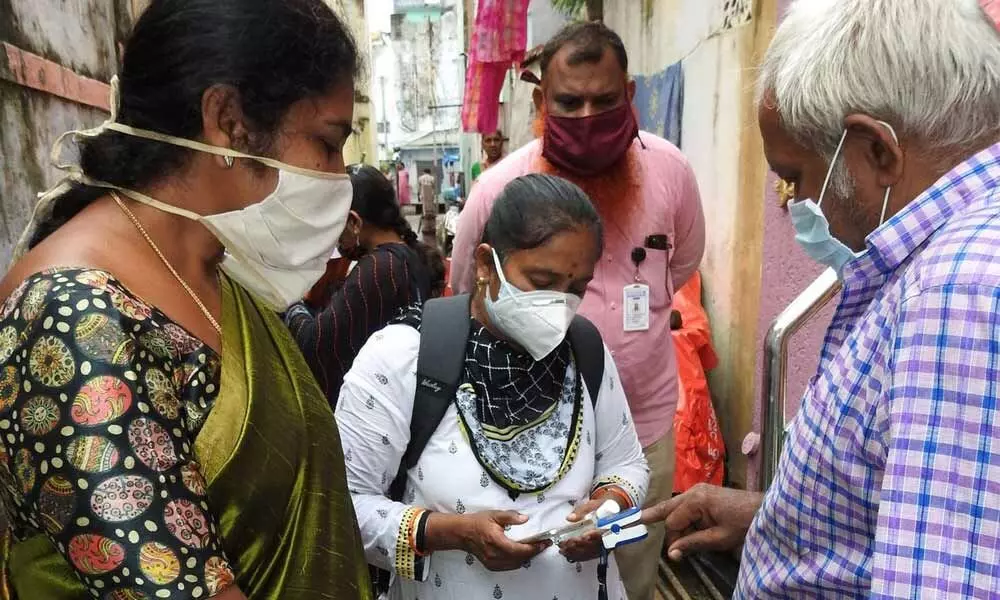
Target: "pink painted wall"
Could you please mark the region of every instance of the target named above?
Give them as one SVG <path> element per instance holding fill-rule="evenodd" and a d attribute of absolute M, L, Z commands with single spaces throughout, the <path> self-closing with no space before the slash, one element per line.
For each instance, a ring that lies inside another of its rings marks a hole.
<path fill-rule="evenodd" d="M 808 257 L 794 240 L 794 232 L 786 209 L 779 206 L 775 185 L 775 176 L 769 175 L 764 221 L 764 244 L 762 262 L 762 289 L 756 349 L 758 373 L 754 385 L 760 398 L 762 351 L 765 337 L 770 324 L 778 314 L 822 272 L 823 268 Z M 833 301 L 797 333 L 790 341 L 786 415 L 786 419 L 794 415 L 809 379 L 815 372 L 825 331 L 831 320 L 837 302 Z M 748 461 L 747 483 L 748 489 L 757 489 L 760 459 L 759 452 Z M 753 431 L 761 433 L 764 407 L 762 402 L 755 414 Z M 778 0 L 779 15 L 783 14 L 792 0 Z"/>
<path fill-rule="evenodd" d="M 823 268 L 808 257 L 794 240 L 794 232 L 786 209 L 779 206 L 774 186 L 776 179 L 772 174 L 768 179 L 764 224 L 764 244 L 762 262 L 762 289 L 756 347 L 757 375 L 754 384 L 758 399 L 760 394 L 763 345 L 767 331 L 774 318 L 822 272 Z M 825 309 L 802 328 L 790 341 L 786 414 L 786 419 L 794 415 L 809 379 L 815 373 L 824 334 L 833 314 L 836 302 L 831 302 Z M 753 456 L 748 463 L 747 484 L 750 489 L 756 489 L 759 472 L 759 456 Z M 761 403 L 754 417 L 753 431 L 760 433 L 765 406 Z"/>

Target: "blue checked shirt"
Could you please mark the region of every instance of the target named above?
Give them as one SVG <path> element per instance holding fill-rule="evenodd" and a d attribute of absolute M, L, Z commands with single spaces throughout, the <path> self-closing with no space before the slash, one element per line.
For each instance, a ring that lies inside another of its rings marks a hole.
<path fill-rule="evenodd" d="M 747 536 L 735 598 L 1000 598 L 1000 210 L 1000 143 L 967 159 L 870 236 L 865 253 L 846 266 L 843 295 L 825 340 L 817 375 L 812 379 L 790 428 L 777 475 Z"/>

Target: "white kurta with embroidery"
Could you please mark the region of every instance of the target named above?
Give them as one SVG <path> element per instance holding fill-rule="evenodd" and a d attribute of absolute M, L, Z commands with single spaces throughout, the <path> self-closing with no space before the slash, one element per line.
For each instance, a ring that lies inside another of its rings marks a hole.
<path fill-rule="evenodd" d="M 509 537 L 519 539 L 547 529 L 564 526 L 574 505 L 589 498 L 592 489 L 601 483 L 616 482 L 631 493 L 640 504 L 647 489 L 648 470 L 613 361 L 605 348 L 604 376 L 595 409 L 585 389 L 582 403 L 584 412 L 578 453 L 569 471 L 550 488 L 539 494 L 521 494 L 516 500 L 490 478 L 478 462 L 464 434 L 455 404 L 451 405 L 409 476 L 403 503 L 392 502 L 386 496 L 408 442 L 415 389 L 419 333 L 407 325 L 392 325 L 371 337 L 345 377 L 336 412 L 347 465 L 348 481 L 368 561 L 395 574 L 389 600 L 500 600 L 589 600 L 597 596 L 597 561 L 572 565 L 552 546 L 518 570 L 500 573 L 488 571 L 471 555 L 461 551 L 438 552 L 423 560 L 416 573 L 404 566 L 414 559 L 407 543 L 397 544 L 403 514 L 413 506 L 445 513 L 470 513 L 489 510 L 515 510 L 529 517 L 528 523 L 510 528 Z M 608 578 L 610 600 L 625 600 L 626 596 L 612 557 Z"/>

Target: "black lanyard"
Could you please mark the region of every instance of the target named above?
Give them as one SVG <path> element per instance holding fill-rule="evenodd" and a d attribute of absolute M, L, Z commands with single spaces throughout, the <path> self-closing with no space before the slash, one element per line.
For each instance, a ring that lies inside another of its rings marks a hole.
<path fill-rule="evenodd" d="M 642 247 L 636 246 L 631 252 L 630 257 L 635 267 L 635 273 L 634 278 L 636 282 L 641 281 L 639 270 L 640 266 L 647 256 L 646 250 Z"/>
<path fill-rule="evenodd" d="M 598 581 L 599 585 L 598 592 L 598 600 L 608 600 L 607 581 L 608 559 L 608 551 L 602 546 L 597 571 Z"/>

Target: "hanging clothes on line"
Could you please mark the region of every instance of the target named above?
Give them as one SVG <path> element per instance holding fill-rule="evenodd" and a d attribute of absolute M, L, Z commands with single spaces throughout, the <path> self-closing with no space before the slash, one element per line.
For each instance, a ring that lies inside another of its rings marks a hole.
<path fill-rule="evenodd" d="M 463 130 L 471 132 L 491 132 L 496 130 L 499 116 L 499 101 L 504 78 L 512 63 L 518 62 L 524 58 L 527 33 L 527 12 L 530 0 L 479 0 L 477 13 L 469 51 L 469 64 L 467 69 L 462 114 Z"/>
<path fill-rule="evenodd" d="M 652 75 L 638 75 L 634 77 L 636 88 L 634 104 L 638 113 L 640 127 L 644 130 L 661 136 L 677 146 L 682 148 L 682 131 L 684 74 L 682 63 L 678 62 L 660 72 Z"/>

